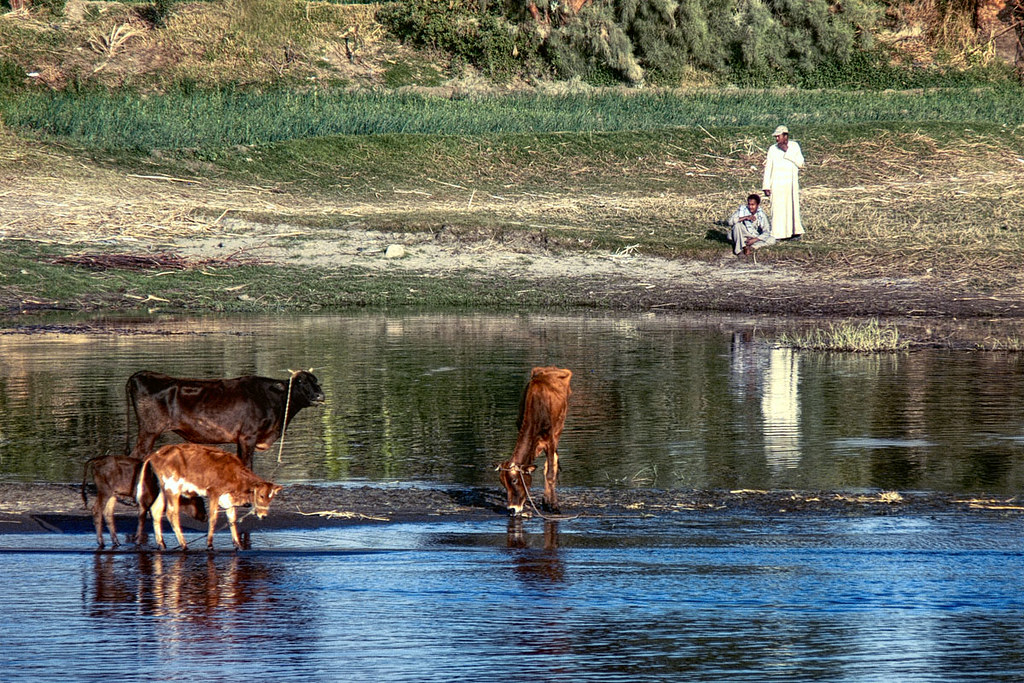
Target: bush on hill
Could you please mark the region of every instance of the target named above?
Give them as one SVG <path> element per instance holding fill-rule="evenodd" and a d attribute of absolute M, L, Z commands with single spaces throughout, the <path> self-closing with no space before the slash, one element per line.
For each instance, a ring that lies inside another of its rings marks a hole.
<path fill-rule="evenodd" d="M 814 87 L 911 87 L 929 85 L 962 68 L 935 69 L 927 74 L 912 74 L 912 69 L 901 67 L 892 47 L 874 39 L 881 25 L 903 16 L 889 4 L 866 0 L 592 0 L 535 0 L 526 5 L 519 0 L 450 0 L 403 0 L 385 5 L 378 18 L 395 35 L 414 44 L 441 49 L 495 77 L 528 76 L 547 74 L 603 85 L 614 83 L 673 85 L 708 82 L 748 85 L 804 85 Z M 958 9 L 950 2 L 936 4 L 926 21 L 916 14 L 915 19 L 928 24 L 934 41 L 947 36 L 952 19 L 972 11 L 970 0 L 960 0 Z M 987 80 L 992 69 L 981 69 L 982 80 Z M 958 49 L 966 49 L 962 30 Z M 995 70 L 1004 79 L 1010 69 Z"/>

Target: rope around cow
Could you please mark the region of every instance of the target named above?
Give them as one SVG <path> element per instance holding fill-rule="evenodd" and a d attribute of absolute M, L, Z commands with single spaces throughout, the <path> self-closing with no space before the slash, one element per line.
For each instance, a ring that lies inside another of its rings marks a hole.
<path fill-rule="evenodd" d="M 293 383 L 295 377 L 300 371 L 293 370 L 289 369 L 290 375 L 287 391 L 287 395 L 285 409 L 282 419 L 282 424 L 280 441 L 279 446 L 279 451 L 277 460 L 278 464 L 282 464 L 282 459 L 283 447 L 285 439 L 285 432 L 287 424 Z"/>
<path fill-rule="evenodd" d="M 530 487 L 526 483 L 523 469 L 518 464 L 512 463 L 508 465 L 500 464 L 495 468 L 498 471 L 504 470 L 518 476 L 523 487 L 526 493 L 527 499 L 535 513 L 542 519 L 550 521 L 563 521 L 576 519 L 580 517 L 580 513 L 573 515 L 546 515 L 540 511 L 535 502 L 530 491 Z"/>

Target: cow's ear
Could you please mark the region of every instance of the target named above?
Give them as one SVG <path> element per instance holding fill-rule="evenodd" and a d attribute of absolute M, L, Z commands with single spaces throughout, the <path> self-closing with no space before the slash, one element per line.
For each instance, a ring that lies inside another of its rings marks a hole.
<path fill-rule="evenodd" d="M 269 496 L 269 498 L 273 498 L 276 494 L 282 490 L 283 486 L 279 485 L 274 485 L 271 489 Z"/>
<path fill-rule="evenodd" d="M 524 471 L 528 474 L 533 474 L 537 467 L 536 465 L 531 465 L 524 469 Z"/>

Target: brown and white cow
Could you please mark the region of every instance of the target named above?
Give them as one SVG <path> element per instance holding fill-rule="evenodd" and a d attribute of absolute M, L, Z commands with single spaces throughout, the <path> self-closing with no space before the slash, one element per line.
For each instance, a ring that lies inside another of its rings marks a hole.
<path fill-rule="evenodd" d="M 168 445 L 160 448 L 144 461 L 142 479 L 150 469 L 159 481 L 159 492 L 151 506 L 154 532 L 159 549 L 165 549 L 161 525 L 164 510 L 182 549 L 187 551 L 187 544 L 181 530 L 179 515 L 179 497 L 191 495 L 204 496 L 209 498 L 207 548 L 213 549 L 213 539 L 219 508 L 225 508 L 235 549 L 242 547 L 236 524 L 235 506 L 251 504 L 256 515 L 260 518 L 266 517 L 272 499 L 283 487 L 262 479 L 242 464 L 238 457 L 226 451 L 206 445 L 186 443 Z"/>
<path fill-rule="evenodd" d="M 518 438 L 512 457 L 498 465 L 500 479 L 507 492 L 508 509 L 512 515 L 521 515 L 532 481 L 532 475 L 536 467 L 533 462 L 542 451 L 546 454 L 544 475 L 545 479 L 543 506 L 547 511 L 559 511 L 556 488 L 559 467 L 557 448 L 567 411 L 572 372 L 567 369 L 549 366 L 534 368 L 522 399 L 518 424 Z"/>
<path fill-rule="evenodd" d="M 168 431 L 174 432 L 189 442 L 208 444 L 236 443 L 238 457 L 246 467 L 251 467 L 254 450 L 267 450 L 281 435 L 283 430 L 301 409 L 324 402 L 325 398 L 315 376 L 305 371 L 295 372 L 290 381 L 254 376 L 246 376 L 230 379 L 198 379 L 178 378 L 154 372 L 141 371 L 132 375 L 126 382 L 127 411 L 134 410 L 138 424 L 138 439 L 130 454 L 141 459 L 150 453 L 158 437 Z"/>
<path fill-rule="evenodd" d="M 90 471 L 97 490 L 97 497 L 91 509 L 99 548 L 104 549 L 103 524 L 105 520 L 113 548 L 120 545 L 115 526 L 114 510 L 119 496 L 135 497 L 139 505 L 138 526 L 134 540 L 137 545 L 146 541 L 145 520 L 158 492 L 158 482 L 155 474 L 150 473 L 142 483 L 140 490 L 138 477 L 142 466 L 142 461 L 131 457 L 110 455 L 91 459 L 85 462 L 81 492 L 84 504 L 88 507 L 86 484 Z M 180 508 L 199 521 L 207 521 L 206 509 L 202 499 L 192 495 L 182 501 Z"/>

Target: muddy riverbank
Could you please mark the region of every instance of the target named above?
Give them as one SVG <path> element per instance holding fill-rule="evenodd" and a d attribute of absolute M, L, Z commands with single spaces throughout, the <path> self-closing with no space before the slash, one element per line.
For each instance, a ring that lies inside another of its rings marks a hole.
<path fill-rule="evenodd" d="M 948 513 L 1018 517 L 1024 512 L 1024 503 L 1015 499 L 938 493 L 770 491 L 752 490 L 719 491 L 588 488 L 561 491 L 562 513 L 553 518 L 654 518 L 672 515 L 752 514 L 766 519 L 799 515 L 874 516 L 889 515 L 930 515 Z M 505 519 L 501 488 L 440 488 L 405 486 L 333 486 L 298 484 L 285 486 L 265 520 L 244 519 L 242 529 L 298 529 L 357 524 L 380 524 L 430 521 L 458 522 Z M 91 513 L 84 507 L 79 484 L 0 483 L 0 533 L 92 533 Z M 120 533 L 133 532 L 137 508 L 119 503 L 116 514 Z M 190 519 L 185 524 L 196 531 L 206 527 Z M 89 492 L 90 504 L 96 498 Z"/>

